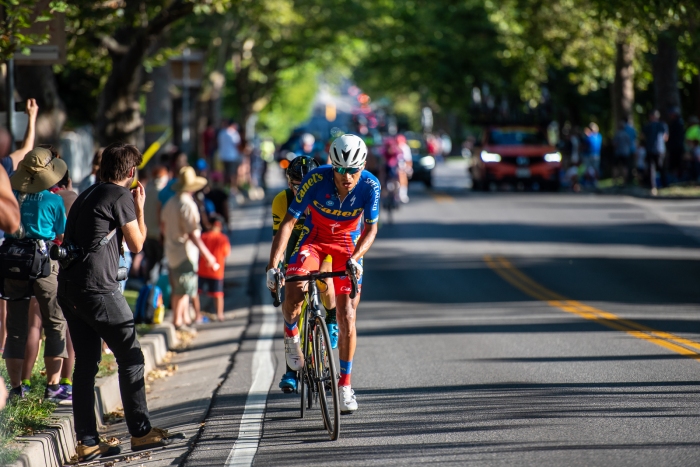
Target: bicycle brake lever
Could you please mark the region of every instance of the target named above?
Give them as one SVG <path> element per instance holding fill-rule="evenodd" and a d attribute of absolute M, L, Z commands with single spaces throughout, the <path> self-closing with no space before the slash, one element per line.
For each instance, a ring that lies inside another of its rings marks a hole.
<path fill-rule="evenodd" d="M 273 306 L 275 307 L 279 307 L 281 303 L 281 282 L 278 277 L 276 281 L 277 286 L 274 292 L 271 291 L 271 292 L 273 299 Z"/>
<path fill-rule="evenodd" d="M 350 277 L 351 278 L 352 288 L 350 295 L 350 299 L 355 299 L 356 296 L 358 291 L 358 285 L 356 273 L 356 269 L 353 267 L 352 273 Z"/>

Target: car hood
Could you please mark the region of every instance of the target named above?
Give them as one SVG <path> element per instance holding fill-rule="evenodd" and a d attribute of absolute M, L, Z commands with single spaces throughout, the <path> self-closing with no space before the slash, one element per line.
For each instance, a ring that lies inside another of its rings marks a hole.
<path fill-rule="evenodd" d="M 498 154 L 502 156 L 523 156 L 530 157 L 541 156 L 552 153 L 557 152 L 556 148 L 552 146 L 542 145 L 543 146 L 529 145 L 505 145 L 501 146 L 497 145 L 485 145 L 482 149 L 488 152 Z"/>

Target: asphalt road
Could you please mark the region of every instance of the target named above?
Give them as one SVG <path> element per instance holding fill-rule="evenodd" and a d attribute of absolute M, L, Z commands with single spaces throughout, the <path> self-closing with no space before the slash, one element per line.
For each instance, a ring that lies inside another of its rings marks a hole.
<path fill-rule="evenodd" d="M 354 415 L 342 416 L 340 440 L 329 442 L 317 409 L 302 420 L 298 418 L 299 396 L 282 394 L 276 386 L 285 367 L 279 317 L 273 346 L 275 372 L 267 398 L 254 465 L 400 465 L 434 463 L 440 465 L 693 465 L 700 462 L 700 322 L 700 227 L 671 225 L 674 213 L 699 213 L 696 204 L 679 202 L 656 205 L 619 196 L 525 193 L 472 193 L 464 188 L 463 166 L 459 162 L 437 167 L 435 192 L 411 186 L 411 203 L 399 210 L 392 225 L 384 224 L 366 262 L 362 301 L 358 313 L 358 347 L 353 366 L 353 383 L 360 409 Z M 218 422 L 209 424 L 184 465 L 225 465 L 238 434 L 244 403 L 251 383 L 263 315 L 256 313 L 231 370 L 210 410 Z M 257 273 L 269 250 L 269 242 L 262 242 Z"/>

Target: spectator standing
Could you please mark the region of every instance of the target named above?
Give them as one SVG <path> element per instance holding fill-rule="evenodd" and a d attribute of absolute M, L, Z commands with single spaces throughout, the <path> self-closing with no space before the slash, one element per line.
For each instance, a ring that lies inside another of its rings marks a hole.
<path fill-rule="evenodd" d="M 632 143 L 629 135 L 626 129 L 626 121 L 619 121 L 618 128 L 613 137 L 614 154 L 613 167 L 613 179 L 621 178 L 623 183 L 627 180 L 627 173 L 630 161 Z"/>
<path fill-rule="evenodd" d="M 225 180 L 229 184 L 231 192 L 235 195 L 238 201 L 242 201 L 238 191 L 239 173 L 242 161 L 242 156 L 239 150 L 241 139 L 238 129 L 238 125 L 232 121 L 227 121 L 224 128 L 218 133 L 217 141 L 219 152 L 219 158 L 223 164 L 224 168 Z"/>
<path fill-rule="evenodd" d="M 119 385 L 126 423 L 131 437 L 131 448 L 135 451 L 169 445 L 174 439 L 183 438 L 183 434 L 172 434 L 162 429 L 151 426 L 146 400 L 144 374 L 144 358 L 136 334 L 132 312 L 119 289 L 117 274 L 121 245 L 124 238 L 132 253 L 140 251 L 145 240 L 146 229 L 143 214 L 145 191 L 140 182 L 134 190 L 129 190 L 143 157 L 135 146 L 116 142 L 104 149 L 99 175 L 101 181 L 80 195 L 69 215 L 67 223 L 66 243 L 80 248 L 81 252 L 71 265 L 62 265 L 59 280 L 58 298 L 66 315 L 71 334 L 80 338 L 75 340 L 76 361 L 73 384 L 74 396 L 73 410 L 79 461 L 88 460 L 119 453 L 120 448 L 100 441 L 97 429 L 94 406 L 94 385 L 101 354 L 101 338 L 105 341 L 115 356 L 118 365 Z"/>
<path fill-rule="evenodd" d="M 600 176 L 600 160 L 602 144 L 602 136 L 599 131 L 599 127 L 595 122 L 591 122 L 586 130 L 586 133 L 588 145 L 588 155 L 589 159 L 588 164 L 594 169 L 596 178 Z"/>
<path fill-rule="evenodd" d="M 151 180 L 147 184 L 145 189 L 144 218 L 147 230 L 147 236 L 143 248 L 145 259 L 145 266 L 142 270 L 146 279 L 154 283 L 157 281 L 157 277 L 151 277 L 156 265 L 160 264 L 163 257 L 163 250 L 162 235 L 160 227 L 159 212 L 160 207 L 159 194 L 165 187 L 169 180 L 167 168 L 163 165 L 157 165 L 153 168 Z"/>
<path fill-rule="evenodd" d="M 22 385 L 27 388 L 31 388 L 31 374 L 40 348 L 41 332 L 43 325 L 43 321 L 39 305 L 35 297 L 30 300 L 28 329 L 24 363 L 22 373 Z M 70 405 L 72 401 L 72 377 L 75 355 L 70 333 L 66 331 L 66 349 L 68 356 L 63 362 L 60 375 L 59 385 L 65 397 L 57 402 L 62 405 Z M 68 169 L 64 177 L 49 191 L 61 197 L 67 215 L 77 195 L 72 189 L 72 184 Z M 57 239 L 55 243 L 61 243 Z"/>
<path fill-rule="evenodd" d="M 20 213 L 17 201 L 12 192 L 9 178 L 4 170 L 0 170 L 0 230 L 14 232 L 19 229 L 20 221 Z M 6 388 L 4 380 L 0 377 L 0 411 L 4 408 L 8 394 Z M 2 333 L 0 333 L 0 346 L 4 347 L 6 330 L 3 316 L 2 327 Z M 3 307 L 6 302 L 2 300 Z"/>
<path fill-rule="evenodd" d="M 680 113 L 679 107 L 674 107 L 669 110 L 667 147 L 668 159 L 668 171 L 675 181 L 681 179 L 683 157 L 685 152 L 685 125 Z"/>
<path fill-rule="evenodd" d="M 34 146 L 35 141 L 36 123 L 39 108 L 35 99 L 28 99 L 26 103 L 26 107 L 25 111 L 28 116 L 28 123 L 24 139 L 19 149 L 16 150 L 7 155 L 0 153 L 0 163 L 6 171 L 8 176 L 11 177 L 25 156 Z M 9 134 L 5 133 L 5 138 L 9 137 Z"/>
<path fill-rule="evenodd" d="M 4 279 L 4 295 L 8 297 L 7 312 L 7 339 L 3 355 L 12 386 L 11 395 L 23 397 L 30 387 L 21 384 L 27 342 L 30 301 L 25 298 L 32 296 L 37 298 L 46 339 L 44 357 L 46 369 L 47 385 L 44 397 L 56 403 L 67 402 L 71 396 L 60 385 L 60 374 L 64 359 L 68 358 L 66 343 L 66 321 L 56 298 L 58 264 L 51 260 L 49 276 L 31 280 Z M 45 148 L 36 148 L 27 153 L 10 180 L 20 207 L 23 238 L 34 240 L 39 248 L 48 256 L 49 242 L 62 239 L 66 221 L 65 209 L 62 198 L 47 191 L 65 176 L 67 165 L 50 150 Z M 19 238 L 10 234 L 5 241 L 12 242 Z M 34 363 L 33 358 L 29 366 L 30 372 Z"/>
<path fill-rule="evenodd" d="M 686 143 L 691 157 L 691 179 L 696 182 L 700 180 L 700 119 L 696 116 L 691 116 L 688 121 L 689 127 L 686 131 L 685 136 Z"/>
<path fill-rule="evenodd" d="M 631 181 L 631 177 L 636 164 L 637 148 L 637 139 L 638 137 L 637 132 L 633 125 L 631 118 L 625 121 L 625 131 L 628 135 L 630 140 L 630 148 L 628 171 L 628 176 L 626 181 L 629 182 Z"/>
<path fill-rule="evenodd" d="M 666 152 L 666 143 L 669 137 L 669 132 L 668 127 L 665 123 L 660 121 L 660 114 L 658 110 L 654 110 L 649 113 L 649 120 L 642 130 L 644 137 L 644 147 L 646 155 L 646 165 L 651 188 L 651 192 L 654 196 L 658 194 L 657 182 L 656 177 L 657 171 L 660 172 L 661 184 L 665 187 L 667 180 L 664 160 Z"/>
<path fill-rule="evenodd" d="M 212 226 L 211 230 L 202 234 L 202 241 L 212 254 L 216 260 L 219 267 L 215 268 L 210 267 L 202 254 L 199 259 L 198 282 L 198 290 L 200 294 L 205 293 L 213 299 L 215 303 L 215 307 L 218 321 L 224 321 L 224 265 L 230 252 L 230 243 L 228 237 L 222 233 L 223 219 L 221 216 L 215 215 L 211 217 L 210 222 Z"/>
<path fill-rule="evenodd" d="M 101 163 L 102 155 L 104 148 L 99 148 L 95 153 L 93 157 L 92 163 L 91 174 L 86 177 L 82 180 L 78 186 L 78 192 L 81 193 L 83 192 L 92 185 L 99 180 L 99 172 Z"/>
<path fill-rule="evenodd" d="M 190 297 L 196 299 L 198 286 L 197 274 L 200 252 L 212 269 L 216 270 L 219 266 L 215 258 L 200 238 L 200 220 L 199 209 L 193 198 L 192 194 L 202 189 L 208 183 L 204 177 L 198 177 L 192 167 L 186 167 L 181 170 L 177 182 L 172 186 L 176 193 L 161 210 L 161 217 L 164 239 L 165 255 L 168 261 L 170 278 L 172 289 L 171 307 L 173 311 L 173 324 L 179 329 L 184 327 L 186 331 L 190 321 L 188 314 Z M 196 320 L 201 319 L 197 301 L 193 300 L 195 306 Z"/>

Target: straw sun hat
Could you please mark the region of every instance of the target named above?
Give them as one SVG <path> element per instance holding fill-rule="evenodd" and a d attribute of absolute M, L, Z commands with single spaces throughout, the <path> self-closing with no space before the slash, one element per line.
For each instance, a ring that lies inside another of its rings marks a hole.
<path fill-rule="evenodd" d="M 207 178 L 197 176 L 195 170 L 190 165 L 181 169 L 178 175 L 178 180 L 172 186 L 173 191 L 178 192 L 197 192 L 206 186 L 208 182 Z"/>
<path fill-rule="evenodd" d="M 37 147 L 28 152 L 19 164 L 17 169 L 10 179 L 12 188 L 18 191 L 31 194 L 40 192 L 52 187 L 63 178 L 67 170 L 67 165 L 63 160 L 54 157 L 51 151 L 45 148 Z"/>

